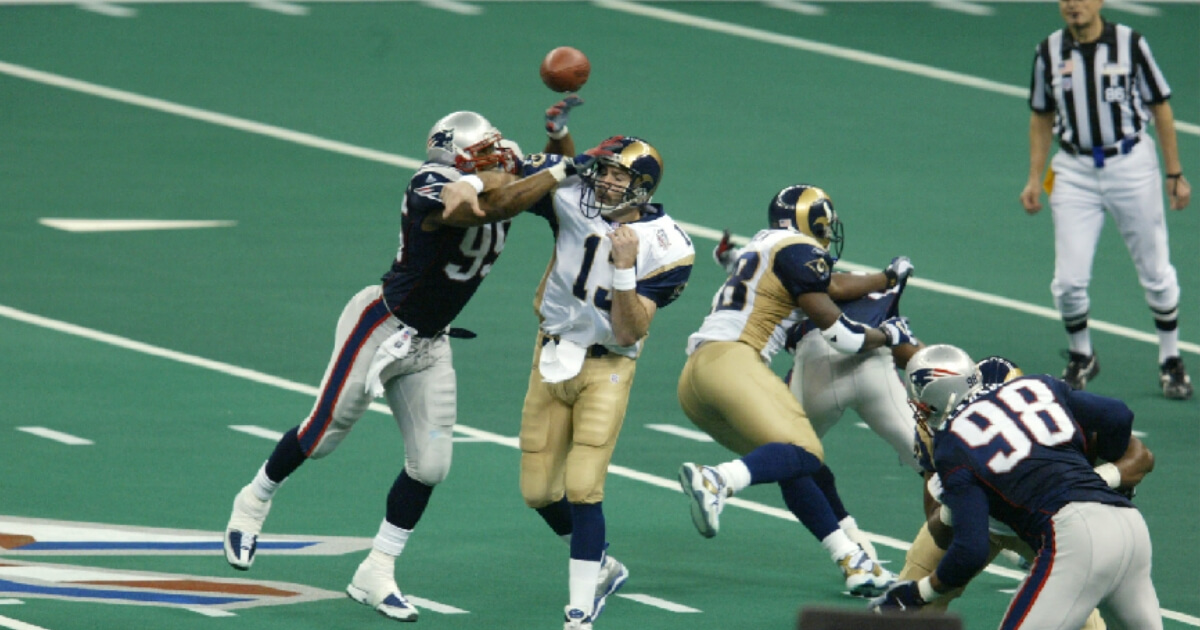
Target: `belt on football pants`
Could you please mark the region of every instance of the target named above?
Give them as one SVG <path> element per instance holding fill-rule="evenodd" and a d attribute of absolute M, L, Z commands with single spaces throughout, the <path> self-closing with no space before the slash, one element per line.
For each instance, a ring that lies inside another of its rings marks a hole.
<path fill-rule="evenodd" d="M 598 344 L 593 344 L 587 348 L 587 356 L 591 358 L 598 358 L 610 354 L 610 351 L 604 345 Z M 542 347 L 546 345 L 551 341 L 557 342 L 559 338 L 556 336 L 543 335 L 541 343 Z"/>
<path fill-rule="evenodd" d="M 1065 142 L 1059 141 L 1060 149 L 1074 156 L 1082 156 L 1091 155 L 1097 168 L 1104 168 L 1106 158 L 1127 154 L 1140 142 L 1141 135 L 1136 135 L 1131 137 L 1124 138 L 1116 144 L 1105 147 L 1095 147 L 1091 149 L 1082 149 Z"/>

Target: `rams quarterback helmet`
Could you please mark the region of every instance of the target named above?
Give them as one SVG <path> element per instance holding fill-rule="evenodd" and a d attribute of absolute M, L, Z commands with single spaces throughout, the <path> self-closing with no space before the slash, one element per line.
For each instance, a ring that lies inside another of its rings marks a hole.
<path fill-rule="evenodd" d="M 949 414 L 957 405 L 982 389 L 982 375 L 978 366 L 965 351 L 951 345 L 939 344 L 924 347 L 911 357 L 906 366 L 906 385 L 911 403 L 916 413 L 916 419 L 934 430 L 941 430 Z"/>
<path fill-rule="evenodd" d="M 791 229 L 815 238 L 831 255 L 835 260 L 839 259 L 843 246 L 842 225 L 834 209 L 832 201 L 825 191 L 814 186 L 801 184 L 787 187 L 775 195 L 769 206 L 769 227 L 773 229 Z"/>
<path fill-rule="evenodd" d="M 453 167 L 464 173 L 472 173 L 489 169 L 499 166 L 514 173 L 519 161 L 510 146 L 506 146 L 500 133 L 488 120 L 479 114 L 467 111 L 458 111 L 450 114 L 437 121 L 430 130 L 427 141 L 427 157 L 429 161 Z"/>
<path fill-rule="evenodd" d="M 591 218 L 601 214 L 607 218 L 628 208 L 649 203 L 661 180 L 664 168 L 662 159 L 657 150 L 645 140 L 630 136 L 617 136 L 609 140 L 615 143 L 610 150 L 612 154 L 600 158 L 580 176 L 584 182 L 580 203 L 585 215 Z M 598 175 L 601 165 L 623 169 L 630 174 L 630 183 L 617 195 L 608 194 L 603 196 L 620 198 L 614 204 L 597 198 L 596 190 L 598 185 L 611 194 L 612 183 L 601 180 Z"/>

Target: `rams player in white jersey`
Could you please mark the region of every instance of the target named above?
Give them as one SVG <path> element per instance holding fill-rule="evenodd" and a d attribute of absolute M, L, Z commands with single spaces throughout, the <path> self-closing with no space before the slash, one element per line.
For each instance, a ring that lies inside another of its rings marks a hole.
<path fill-rule="evenodd" d="M 679 472 L 681 487 L 690 499 L 693 521 L 700 533 L 710 538 L 718 533 L 720 513 L 727 498 L 749 485 L 778 482 L 790 511 L 821 541 L 841 570 L 852 595 L 865 596 L 881 593 L 896 577 L 881 567 L 840 528 L 829 501 L 812 476 L 823 468 L 824 450 L 800 403 L 769 367 L 769 359 L 784 345 L 786 328 L 804 316 L 811 320 L 831 346 L 842 353 L 857 353 L 914 342 L 904 319 L 888 318 L 875 328 L 851 319 L 835 304 L 834 299 L 850 299 L 886 289 L 890 279 L 883 273 L 866 275 L 830 274 L 834 257 L 827 248 L 841 245 L 841 226 L 827 193 L 812 185 L 787 186 L 775 196 L 769 207 L 769 228 L 758 233 L 742 251 L 734 272 L 714 297 L 712 310 L 699 330 L 689 338 L 688 357 L 677 388 L 682 409 L 691 420 L 723 446 L 745 457 L 715 466 L 684 463 Z"/>
<path fill-rule="evenodd" d="M 527 161 L 526 174 L 548 170 L 561 183 L 528 210 L 549 220 L 556 236 L 554 252 L 534 300 L 540 322 L 520 429 L 521 464 L 520 487 L 526 504 L 537 510 L 553 531 L 569 543 L 569 602 L 565 610 L 564 628 L 590 628 L 603 609 L 607 597 L 621 587 L 629 572 L 606 553 L 605 519 L 602 509 L 606 473 L 626 412 L 638 356 L 657 310 L 675 301 L 686 285 L 694 259 L 693 244 L 681 228 L 651 199 L 663 176 L 663 162 L 657 150 L 643 139 L 617 135 L 589 153 L 596 158 L 587 168 L 576 168 L 590 161 L 582 156 L 573 159 L 552 154 L 534 155 Z M 566 127 L 565 113 L 581 101 L 569 99 L 547 112 L 548 149 L 569 154 L 575 148 Z"/>
<path fill-rule="evenodd" d="M 829 345 L 811 320 L 805 319 L 786 330 L 786 349 L 794 355 L 792 368 L 785 379 L 792 393 L 800 402 L 817 436 L 822 439 L 850 408 L 878 435 L 890 444 L 897 453 L 901 463 L 921 472 L 914 451 L 914 433 L 916 425 L 908 406 L 907 393 L 896 371 L 921 345 L 903 344 L 894 348 L 883 347 L 863 353 L 845 354 Z M 834 300 L 850 319 L 876 327 L 885 320 L 899 315 L 899 301 L 913 268 L 911 261 L 902 256 L 894 259 L 882 272 L 887 279 L 887 288 L 850 300 Z M 826 464 L 812 477 L 826 495 L 842 530 L 877 560 L 874 547 L 842 503 L 831 469 Z M 734 273 L 742 250 L 734 246 L 727 230 L 713 252 L 714 259 L 730 274 Z"/>

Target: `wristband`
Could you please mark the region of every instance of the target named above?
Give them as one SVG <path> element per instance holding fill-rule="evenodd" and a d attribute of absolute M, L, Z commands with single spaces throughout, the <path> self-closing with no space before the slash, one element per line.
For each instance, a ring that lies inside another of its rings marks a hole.
<path fill-rule="evenodd" d="M 1110 488 L 1117 489 L 1121 484 L 1121 475 L 1119 470 L 1115 464 L 1111 463 L 1105 463 L 1098 466 L 1094 469 L 1099 476 L 1105 481 Z"/>
<path fill-rule="evenodd" d="M 625 269 L 614 269 L 613 275 L 612 286 L 613 290 L 624 291 L 636 289 L 636 273 L 633 267 Z"/>
<path fill-rule="evenodd" d="M 564 125 L 556 132 L 547 132 L 548 137 L 553 140 L 559 140 L 566 136 L 569 132 L 568 127 Z"/>
<path fill-rule="evenodd" d="M 562 182 L 566 177 L 566 161 L 560 161 L 559 163 L 545 170 L 552 175 L 556 182 Z"/>
<path fill-rule="evenodd" d="M 484 182 L 476 175 L 466 175 L 458 181 L 469 183 L 475 190 L 477 194 L 482 193 L 484 189 Z"/>
<path fill-rule="evenodd" d="M 939 509 L 939 519 L 944 525 L 952 527 L 953 523 L 952 513 L 950 509 L 943 504 Z"/>
<path fill-rule="evenodd" d="M 921 597 L 926 603 L 932 602 L 939 598 L 940 594 L 932 587 L 931 578 L 927 576 L 917 582 L 918 590 Z"/>
<path fill-rule="evenodd" d="M 1170 173 L 1166 174 L 1166 179 L 1177 179 L 1181 178 L 1183 174 L 1181 170 L 1180 172 L 1174 173 Z"/>

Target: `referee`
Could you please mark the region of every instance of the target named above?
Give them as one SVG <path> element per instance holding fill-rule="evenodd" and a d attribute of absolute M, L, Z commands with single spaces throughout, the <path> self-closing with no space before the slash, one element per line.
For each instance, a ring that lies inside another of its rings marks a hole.
<path fill-rule="evenodd" d="M 1168 83 L 1157 65 L 1147 40 L 1127 26 L 1105 21 L 1099 14 L 1104 0 L 1059 0 L 1059 8 L 1066 25 L 1038 44 L 1033 64 L 1030 98 L 1030 171 L 1020 198 L 1027 214 L 1041 211 L 1040 191 L 1048 192 L 1055 229 L 1055 268 L 1051 291 L 1069 337 L 1069 360 L 1062 377 L 1075 389 L 1082 389 L 1100 370 L 1088 330 L 1089 306 L 1088 288 L 1095 252 L 1107 210 L 1127 245 L 1154 319 L 1159 341 L 1159 380 L 1166 398 L 1189 399 L 1194 391 L 1180 356 L 1177 325 L 1180 294 L 1175 268 L 1171 265 L 1161 187 L 1162 176 L 1153 138 L 1147 133 L 1146 122 L 1152 115 L 1166 170 L 1166 186 L 1172 210 L 1182 210 L 1190 203 L 1191 187 L 1182 173 Z M 1055 136 L 1060 149 L 1045 172 L 1048 154 Z"/>

